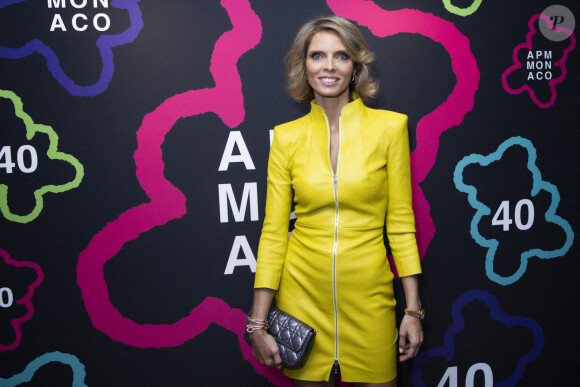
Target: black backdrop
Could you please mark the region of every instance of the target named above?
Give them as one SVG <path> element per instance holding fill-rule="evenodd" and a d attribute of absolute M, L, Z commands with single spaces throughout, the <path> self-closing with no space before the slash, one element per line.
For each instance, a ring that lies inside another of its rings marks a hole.
<path fill-rule="evenodd" d="M 400 386 L 477 386 L 490 385 L 555 386 L 574 385 L 578 367 L 577 248 L 573 242 L 579 219 L 577 172 L 579 58 L 573 35 L 556 42 L 536 31 L 544 19 L 535 16 L 552 4 L 546 1 L 402 1 L 398 0 L 260 1 L 233 0 L 175 1 L 125 0 L 93 1 L 0 0 L 0 385 L 178 386 L 188 385 L 290 385 L 280 372 L 258 366 L 241 338 L 244 316 L 251 304 L 253 269 L 265 203 L 266 168 L 271 128 L 308 112 L 285 95 L 283 57 L 299 25 L 313 17 L 336 13 L 357 22 L 376 55 L 373 71 L 380 81 L 381 94 L 368 105 L 409 114 L 417 227 L 423 262 L 420 293 L 429 317 L 424 320 L 425 340 L 419 358 L 400 367 Z M 550 66 L 551 80 L 537 79 L 538 67 Z M 576 2 L 563 1 L 569 12 L 579 15 Z M 558 23 L 563 10 L 550 15 Z"/>

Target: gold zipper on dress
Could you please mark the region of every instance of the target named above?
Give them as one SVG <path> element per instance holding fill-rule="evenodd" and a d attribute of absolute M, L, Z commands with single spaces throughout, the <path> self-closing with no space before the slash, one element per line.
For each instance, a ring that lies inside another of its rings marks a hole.
<path fill-rule="evenodd" d="M 333 366 L 333 372 L 338 375 L 340 367 L 338 359 L 339 355 L 338 324 L 338 310 L 337 299 L 336 276 L 336 262 L 337 254 L 338 232 L 339 209 L 338 202 L 338 192 L 337 177 L 339 169 L 341 137 L 341 116 L 339 119 L 339 143 L 337 159 L 336 171 L 333 170 L 332 165 L 332 161 L 330 155 L 330 136 L 331 138 L 330 128 L 327 116 L 324 114 L 328 130 L 329 142 L 328 140 L 329 164 L 333 177 L 335 210 L 334 234 L 333 251 L 332 273 L 333 289 L 333 297 L 335 332 L 335 358 Z"/>
<path fill-rule="evenodd" d="M 338 323 L 338 312 L 337 299 L 336 276 L 336 262 L 337 254 L 338 232 L 338 217 L 339 215 L 338 202 L 337 177 L 335 173 L 334 177 L 333 175 L 334 185 L 335 217 L 334 234 L 333 259 L 333 300 L 334 306 L 335 328 L 335 373 L 338 373 L 339 366 L 338 359 L 339 348 L 338 331 L 339 328 Z"/>

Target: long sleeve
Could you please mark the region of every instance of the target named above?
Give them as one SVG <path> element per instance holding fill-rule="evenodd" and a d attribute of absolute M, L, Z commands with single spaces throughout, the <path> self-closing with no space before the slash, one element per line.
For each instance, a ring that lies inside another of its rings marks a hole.
<path fill-rule="evenodd" d="M 268 166 L 266 212 L 258 250 L 257 265 L 254 288 L 268 288 L 278 290 L 288 242 L 288 229 L 292 200 L 292 190 L 290 174 L 288 168 L 288 146 L 283 144 L 282 135 L 277 127 L 274 131 L 274 137 L 269 156 Z"/>
<path fill-rule="evenodd" d="M 415 235 L 415 228 L 414 215 L 412 207 L 412 198 L 410 176 L 410 164 L 409 145 L 407 127 L 407 117 L 405 116 L 396 127 L 396 131 L 388 148 L 387 170 L 388 188 L 388 202 L 386 218 L 386 226 L 389 243 L 398 272 L 401 277 L 421 273 L 420 260 Z"/>

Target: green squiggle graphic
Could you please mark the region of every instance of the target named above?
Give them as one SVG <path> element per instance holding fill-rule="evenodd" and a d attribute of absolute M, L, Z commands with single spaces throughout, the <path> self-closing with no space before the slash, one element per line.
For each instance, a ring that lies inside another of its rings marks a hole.
<path fill-rule="evenodd" d="M 451 4 L 451 0 L 443 0 L 443 3 L 447 11 L 448 11 L 457 15 L 465 17 L 470 15 L 477 11 L 483 0 L 474 0 L 472 4 L 468 7 L 464 8 L 460 8 Z"/>
<path fill-rule="evenodd" d="M 24 112 L 22 100 L 12 91 L 0 89 L 0 98 L 10 99 L 14 106 L 16 116 L 24 122 L 26 129 L 26 138 L 30 140 L 38 133 L 46 134 L 49 138 L 49 147 L 47 153 L 48 158 L 52 160 L 59 160 L 68 162 L 76 169 L 75 178 L 71 181 L 65 184 L 59 185 L 46 185 L 34 191 L 35 205 L 33 209 L 30 213 L 23 215 L 13 214 L 10 210 L 7 197 L 8 193 L 8 186 L 5 184 L 0 184 L 0 211 L 4 216 L 8 220 L 20 223 L 28 223 L 37 218 L 43 208 L 43 195 L 48 192 L 55 193 L 61 193 L 75 188 L 79 186 L 84 176 L 84 167 L 74 156 L 57 151 L 59 137 L 55 132 L 52 127 L 40 124 L 35 124 L 30 116 Z"/>

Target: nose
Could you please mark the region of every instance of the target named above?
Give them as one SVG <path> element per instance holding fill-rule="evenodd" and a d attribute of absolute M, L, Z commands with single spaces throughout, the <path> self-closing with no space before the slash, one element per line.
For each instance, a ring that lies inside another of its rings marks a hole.
<path fill-rule="evenodd" d="M 326 61 L 325 62 L 325 69 L 329 71 L 333 71 L 335 68 L 334 58 L 332 56 L 328 56 Z"/>

